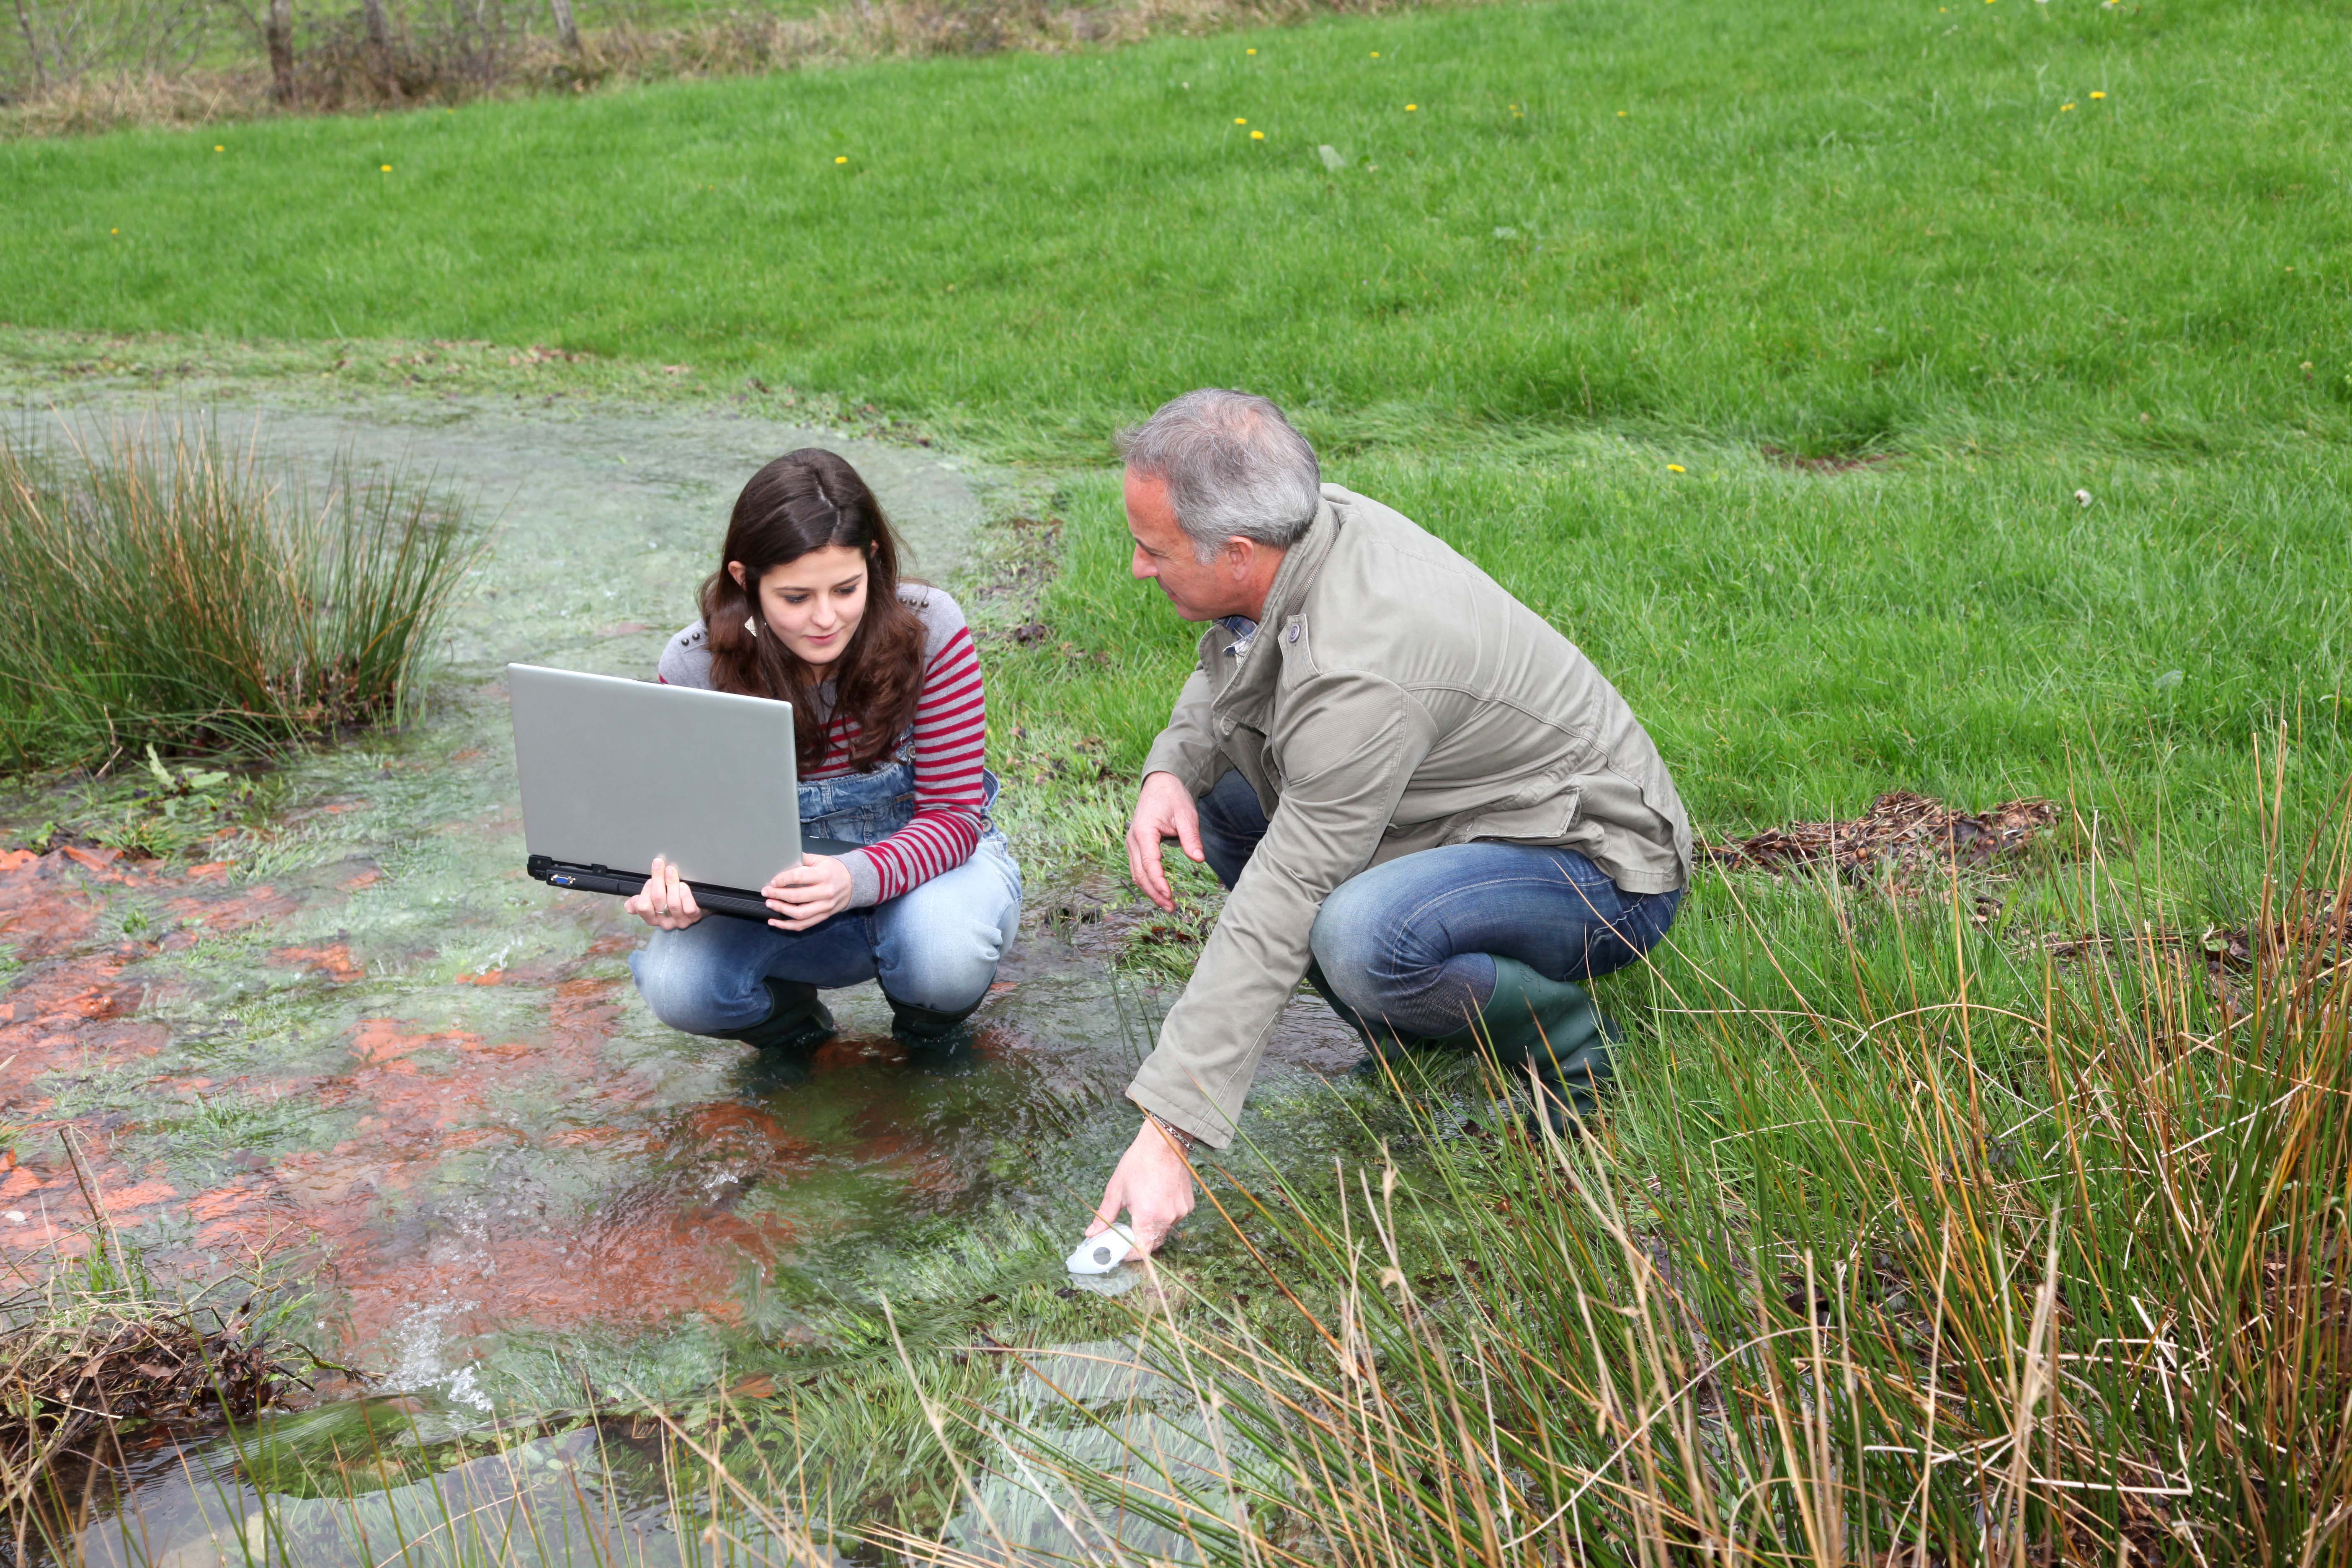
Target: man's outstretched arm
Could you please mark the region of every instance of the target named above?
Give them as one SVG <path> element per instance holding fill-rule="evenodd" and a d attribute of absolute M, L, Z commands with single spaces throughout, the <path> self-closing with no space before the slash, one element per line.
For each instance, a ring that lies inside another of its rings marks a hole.
<path fill-rule="evenodd" d="M 1221 1149 L 1228 1142 L 1273 1026 L 1307 966 L 1311 929 L 1325 897 L 1371 861 L 1405 785 L 1433 742 L 1428 714 L 1399 688 L 1376 677 L 1321 677 L 1297 694 L 1298 716 L 1277 740 L 1283 754 L 1296 763 L 1276 810 L 1202 952 L 1193 977 L 1163 1024 L 1157 1047 L 1129 1088 L 1129 1098 L 1159 1121 Z M 1169 1169 L 1161 1141 L 1148 1125 L 1120 1163 L 1105 1194 L 1103 1213 L 1116 1219 L 1115 1199 L 1132 1210 L 1139 1199 L 1168 1226 L 1192 1207 L 1190 1172 Z"/>

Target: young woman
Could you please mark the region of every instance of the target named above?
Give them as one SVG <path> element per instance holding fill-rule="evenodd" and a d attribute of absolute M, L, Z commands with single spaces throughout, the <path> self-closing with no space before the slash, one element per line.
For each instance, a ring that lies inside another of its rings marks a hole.
<path fill-rule="evenodd" d="M 866 484 L 837 454 L 806 447 L 768 464 L 747 483 L 734 507 L 719 568 L 701 587 L 702 617 L 672 638 L 658 662 L 663 681 L 789 701 L 794 706 L 803 835 L 861 846 L 839 858 L 811 854 L 761 889 L 775 917 L 764 924 L 702 912 L 674 867 L 660 861 L 627 909 L 657 929 L 631 963 L 638 988 L 657 1017 L 680 1031 L 787 1048 L 814 1045 L 835 1030 L 817 991 L 878 979 L 900 1035 L 921 1043 L 944 1037 L 983 1000 L 1019 921 L 1020 873 L 988 815 L 998 784 L 982 767 L 985 710 L 978 655 L 957 604 L 936 587 L 899 581 L 898 541 Z"/>

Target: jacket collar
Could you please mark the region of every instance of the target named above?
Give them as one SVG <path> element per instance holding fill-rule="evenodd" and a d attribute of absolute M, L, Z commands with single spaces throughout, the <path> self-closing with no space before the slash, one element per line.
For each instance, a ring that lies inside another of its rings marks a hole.
<path fill-rule="evenodd" d="M 1261 628 L 1279 628 L 1300 610 L 1332 547 L 1338 529 L 1334 508 L 1328 499 L 1321 499 L 1308 525 L 1286 551 L 1267 594 L 1260 621 Z"/>
<path fill-rule="evenodd" d="M 1287 549 L 1269 588 L 1249 654 L 1234 677 L 1215 698 L 1213 708 L 1236 716 L 1264 708 L 1277 685 L 1286 624 L 1300 613 L 1335 542 L 1338 525 L 1331 501 L 1324 498 L 1306 529 Z"/>

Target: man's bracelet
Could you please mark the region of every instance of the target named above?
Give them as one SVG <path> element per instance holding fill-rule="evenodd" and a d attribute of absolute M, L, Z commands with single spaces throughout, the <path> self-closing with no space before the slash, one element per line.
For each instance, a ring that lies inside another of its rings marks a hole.
<path fill-rule="evenodd" d="M 1150 1122 L 1173 1142 L 1180 1152 L 1189 1155 L 1197 1145 L 1198 1140 L 1191 1133 L 1168 1122 L 1153 1113 L 1147 1111 L 1145 1116 Z"/>

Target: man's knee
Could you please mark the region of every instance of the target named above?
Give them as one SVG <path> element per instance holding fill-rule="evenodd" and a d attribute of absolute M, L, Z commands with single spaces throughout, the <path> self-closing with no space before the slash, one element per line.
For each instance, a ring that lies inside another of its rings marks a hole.
<path fill-rule="evenodd" d="M 1359 1011 L 1375 1007 L 1385 999 L 1376 975 L 1386 967 L 1382 936 L 1386 912 L 1376 899 L 1367 897 L 1360 878 L 1343 884 L 1326 898 L 1309 930 L 1310 951 L 1325 979 L 1340 1000 Z"/>

